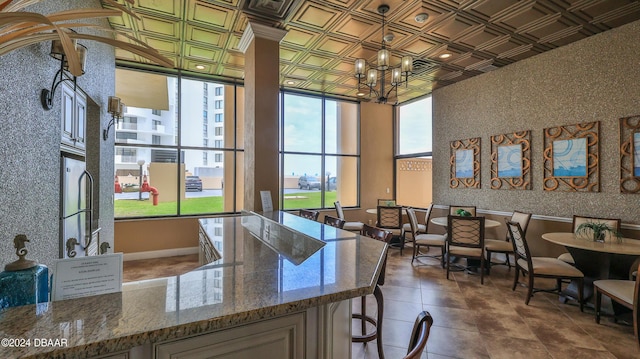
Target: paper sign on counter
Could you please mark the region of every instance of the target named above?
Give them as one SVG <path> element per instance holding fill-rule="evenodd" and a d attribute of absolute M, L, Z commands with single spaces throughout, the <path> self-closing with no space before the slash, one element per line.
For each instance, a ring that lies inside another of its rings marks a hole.
<path fill-rule="evenodd" d="M 122 253 L 74 258 L 57 260 L 54 265 L 54 271 L 52 287 L 52 301 L 62 300 L 119 292 L 122 290 L 123 257 Z"/>

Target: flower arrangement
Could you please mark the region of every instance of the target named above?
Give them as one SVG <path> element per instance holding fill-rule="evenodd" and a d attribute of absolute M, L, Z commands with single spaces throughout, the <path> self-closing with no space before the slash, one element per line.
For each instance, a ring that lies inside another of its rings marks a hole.
<path fill-rule="evenodd" d="M 471 213 L 463 209 L 460 209 L 456 210 L 456 215 L 466 217 L 471 217 L 472 215 Z"/>
<path fill-rule="evenodd" d="M 589 222 L 581 223 L 576 229 L 575 233 L 583 237 L 587 238 L 591 237 L 592 240 L 598 242 L 605 242 L 605 238 L 607 233 L 611 233 L 612 237 L 616 237 L 615 238 L 617 242 L 621 242 L 622 237 L 621 233 L 606 223 L 605 222 L 591 221 Z"/>

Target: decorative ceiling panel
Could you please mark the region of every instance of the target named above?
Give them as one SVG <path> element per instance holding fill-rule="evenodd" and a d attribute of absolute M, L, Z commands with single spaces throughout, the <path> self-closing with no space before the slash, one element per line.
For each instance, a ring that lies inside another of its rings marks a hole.
<path fill-rule="evenodd" d="M 120 5 L 134 9 L 140 20 L 127 15 L 109 18 L 111 26 L 157 49 L 173 61 L 176 67 L 234 81 L 243 80 L 245 58 L 237 46 L 249 20 L 289 31 L 281 42 L 280 63 L 282 87 L 356 98 L 358 83 L 354 73 L 354 60 L 361 57 L 374 64 L 382 39 L 382 16 L 377 12 L 380 5 L 387 5 L 385 35 L 392 31 L 394 39 L 386 45 L 391 53 L 391 64 L 398 64 L 402 56 L 411 55 L 414 59 L 414 73 L 407 84 L 398 89 L 398 101 L 403 102 L 429 93 L 433 90 L 487 72 L 633 21 L 640 20 L 640 1 L 633 0 L 354 0 L 137 0 L 132 4 L 119 0 Z M 149 60 L 116 48 L 116 58 L 133 66 L 137 63 L 148 65 Z M 370 99 L 367 93 L 363 100 Z"/>

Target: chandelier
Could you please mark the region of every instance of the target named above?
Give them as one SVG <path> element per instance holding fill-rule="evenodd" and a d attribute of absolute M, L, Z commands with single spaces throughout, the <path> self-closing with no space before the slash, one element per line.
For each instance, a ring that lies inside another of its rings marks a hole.
<path fill-rule="evenodd" d="M 399 85 L 406 84 L 413 70 L 413 58 L 410 56 L 402 56 L 400 65 L 395 67 L 390 67 L 390 53 L 386 46 L 386 42 L 390 42 L 393 38 L 392 34 L 385 35 L 385 14 L 390 10 L 390 6 L 382 4 L 377 8 L 377 12 L 382 15 L 382 35 L 381 48 L 377 54 L 377 64 L 368 64 L 365 59 L 359 58 L 355 60 L 355 76 L 358 80 L 358 96 L 366 95 L 361 91 L 361 87 L 366 87 L 369 91 L 369 97 L 376 96 L 376 103 L 386 103 L 393 91 L 397 102 L 397 90 Z M 385 88 L 387 79 L 386 74 L 389 70 L 391 75 L 389 80 L 390 88 Z M 376 87 L 379 78 L 380 86 Z M 367 66 L 370 69 L 366 70 Z"/>

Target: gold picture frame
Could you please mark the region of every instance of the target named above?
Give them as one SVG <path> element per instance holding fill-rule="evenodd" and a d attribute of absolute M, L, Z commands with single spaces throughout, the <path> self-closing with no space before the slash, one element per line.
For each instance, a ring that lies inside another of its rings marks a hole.
<path fill-rule="evenodd" d="M 543 187 L 545 191 L 595 192 L 600 192 L 599 151 L 599 135 L 600 121 L 561 126 L 544 129 L 544 178 Z"/>
<path fill-rule="evenodd" d="M 636 116 L 625 117 L 619 119 L 620 131 L 620 193 L 640 193 L 640 115 Z"/>
<path fill-rule="evenodd" d="M 491 189 L 508 189 L 531 190 L 531 130 L 522 131 L 491 136 Z"/>
<path fill-rule="evenodd" d="M 450 188 L 480 188 L 480 149 L 481 138 L 477 137 L 463 140 L 458 140 L 450 142 Z"/>

